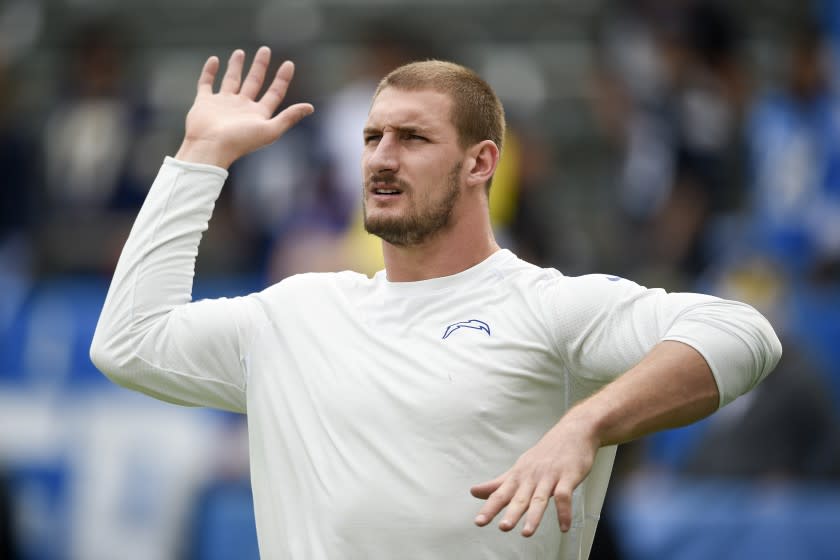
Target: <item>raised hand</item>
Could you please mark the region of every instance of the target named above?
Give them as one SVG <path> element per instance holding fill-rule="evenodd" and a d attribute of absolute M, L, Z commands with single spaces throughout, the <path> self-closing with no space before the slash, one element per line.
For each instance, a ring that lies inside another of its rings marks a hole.
<path fill-rule="evenodd" d="M 313 105 L 306 103 L 291 105 L 275 115 L 277 109 L 283 100 L 294 73 L 294 64 L 289 61 L 283 62 L 264 95 L 257 99 L 264 82 L 271 55 L 269 47 L 261 47 L 257 52 L 246 77 L 242 81 L 242 73 L 245 56 L 244 50 L 237 50 L 232 53 L 218 93 L 213 93 L 213 84 L 220 66 L 219 58 L 213 56 L 206 61 L 198 81 L 196 98 L 187 116 L 185 138 L 175 158 L 186 161 L 211 164 L 226 168 L 238 158 L 273 142 L 303 118 L 314 111 Z"/>
<path fill-rule="evenodd" d="M 565 532 L 570 528 L 572 516 L 572 495 L 574 490 L 584 479 L 592 467 L 596 453 L 600 445 L 590 430 L 561 421 L 536 444 L 522 455 L 511 469 L 494 479 L 472 487 L 471 492 L 474 497 L 487 500 L 474 521 L 479 526 L 488 525 L 502 509 L 507 508 L 498 527 L 504 531 L 511 531 L 525 514 L 525 520 L 522 535 L 528 537 L 536 532 L 547 506 L 553 497 L 561 530 Z"/>

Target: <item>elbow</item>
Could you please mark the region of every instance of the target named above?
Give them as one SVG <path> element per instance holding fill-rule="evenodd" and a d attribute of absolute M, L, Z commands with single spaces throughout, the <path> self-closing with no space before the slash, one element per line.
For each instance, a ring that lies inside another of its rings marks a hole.
<path fill-rule="evenodd" d="M 90 359 L 94 366 L 101 372 L 106 375 L 112 368 L 111 367 L 114 361 L 112 356 L 107 352 L 104 344 L 97 338 L 98 333 L 94 337 L 90 347 L 89 354 Z"/>
<path fill-rule="evenodd" d="M 762 314 L 753 308 L 745 305 L 752 311 L 752 329 L 751 336 L 744 336 L 745 340 L 752 341 L 746 345 L 753 357 L 751 382 L 745 387 L 741 394 L 745 393 L 754 388 L 760 383 L 775 369 L 781 358 L 783 351 L 781 342 L 769 320 Z"/>
<path fill-rule="evenodd" d="M 128 361 L 124 355 L 117 350 L 118 345 L 114 339 L 103 335 L 103 334 L 98 328 L 90 345 L 89 355 L 90 359 L 93 364 L 103 375 L 116 384 L 122 386 L 126 386 L 128 379 L 126 367 Z"/>
<path fill-rule="evenodd" d="M 753 307 L 743 303 L 721 300 L 708 305 L 698 306 L 673 329 L 674 340 L 691 342 L 700 350 L 711 368 L 719 389 L 721 407 L 753 389 L 777 366 L 782 354 L 782 345 L 769 321 Z"/>
<path fill-rule="evenodd" d="M 783 349 L 781 341 L 768 321 L 765 336 L 765 345 L 767 349 L 766 354 L 766 364 L 764 376 L 770 373 L 778 364 L 783 354 Z"/>
<path fill-rule="evenodd" d="M 753 307 L 746 304 L 741 304 L 743 309 L 748 313 L 744 316 L 742 338 L 745 344 L 745 350 L 752 355 L 751 375 L 746 377 L 750 380 L 740 393 L 746 393 L 754 388 L 766 378 L 776 367 L 782 356 L 782 344 L 769 320 L 760 312 Z"/>

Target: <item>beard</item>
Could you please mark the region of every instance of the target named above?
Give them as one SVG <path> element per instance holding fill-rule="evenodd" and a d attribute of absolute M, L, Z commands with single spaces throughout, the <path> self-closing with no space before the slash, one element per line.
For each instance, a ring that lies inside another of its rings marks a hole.
<path fill-rule="evenodd" d="M 449 172 L 439 199 L 432 198 L 437 193 L 430 193 L 430 197 L 409 207 L 404 215 L 396 216 L 368 216 L 364 195 L 369 191 L 366 184 L 363 196 L 364 227 L 366 231 L 393 245 L 404 247 L 417 246 L 450 226 L 455 205 L 460 195 L 459 175 L 462 165 L 459 161 Z M 397 180 L 387 181 L 387 177 L 375 177 L 379 181 L 385 181 L 395 184 L 404 194 L 409 192 L 407 183 Z M 373 177 L 368 182 L 373 182 Z"/>

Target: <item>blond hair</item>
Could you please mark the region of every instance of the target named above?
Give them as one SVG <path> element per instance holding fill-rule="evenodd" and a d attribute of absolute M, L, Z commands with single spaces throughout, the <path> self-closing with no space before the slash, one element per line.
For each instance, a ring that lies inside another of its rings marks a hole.
<path fill-rule="evenodd" d="M 411 91 L 428 89 L 447 94 L 452 100 L 452 121 L 457 131 L 462 148 L 487 140 L 493 141 L 501 152 L 505 130 L 505 119 L 502 104 L 490 86 L 475 72 L 465 67 L 454 63 L 438 60 L 428 60 L 406 64 L 395 69 L 381 80 L 373 97 L 375 99 L 387 87 Z"/>

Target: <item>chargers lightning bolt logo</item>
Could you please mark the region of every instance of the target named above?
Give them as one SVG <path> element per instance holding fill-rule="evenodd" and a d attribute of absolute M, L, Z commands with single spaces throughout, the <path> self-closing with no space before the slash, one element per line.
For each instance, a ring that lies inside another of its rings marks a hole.
<path fill-rule="evenodd" d="M 445 339 L 462 327 L 486 332 L 488 336 L 491 334 L 488 324 L 482 321 L 476 319 L 472 319 L 467 321 L 461 321 L 447 326 L 442 338 Z"/>

